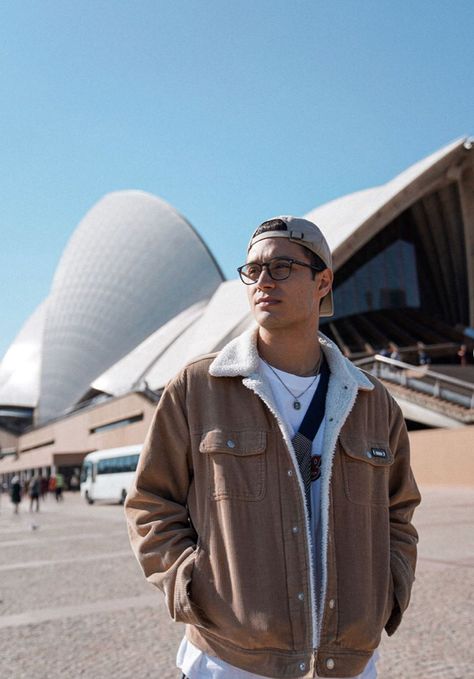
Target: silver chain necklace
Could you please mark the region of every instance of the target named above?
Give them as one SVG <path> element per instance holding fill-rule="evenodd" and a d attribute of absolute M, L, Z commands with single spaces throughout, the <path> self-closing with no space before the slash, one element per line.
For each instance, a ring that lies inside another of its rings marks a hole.
<path fill-rule="evenodd" d="M 271 370 L 279 381 L 294 400 L 293 405 L 294 410 L 301 410 L 301 404 L 299 399 L 312 387 L 318 377 L 322 359 L 322 352 L 320 358 L 316 367 L 316 373 L 314 378 L 304 391 L 297 395 L 292 392 L 281 378 L 276 371 L 268 362 L 263 359 L 266 364 Z"/>

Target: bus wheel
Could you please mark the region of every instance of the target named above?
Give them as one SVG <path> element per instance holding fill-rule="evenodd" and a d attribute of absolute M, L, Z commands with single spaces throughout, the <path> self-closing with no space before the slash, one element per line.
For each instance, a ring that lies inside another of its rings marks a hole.
<path fill-rule="evenodd" d="M 85 498 L 88 504 L 92 505 L 94 502 L 94 501 L 89 495 L 88 491 L 86 491 L 85 494 Z"/>
<path fill-rule="evenodd" d="M 125 501 L 127 495 L 127 491 L 124 489 L 122 489 L 121 495 L 120 497 L 119 504 L 123 505 Z"/>

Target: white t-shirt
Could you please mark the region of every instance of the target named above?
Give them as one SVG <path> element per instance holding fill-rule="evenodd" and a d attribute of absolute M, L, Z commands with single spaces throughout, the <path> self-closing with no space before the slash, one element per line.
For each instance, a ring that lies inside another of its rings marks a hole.
<path fill-rule="evenodd" d="M 260 358 L 260 371 L 270 384 L 274 400 L 279 414 L 292 438 L 298 430 L 313 396 L 319 383 L 320 377 L 302 377 L 271 368 Z M 195 646 L 184 637 L 178 650 L 177 659 L 177 667 L 190 679 L 269 679 L 262 676 L 239 669 L 216 657 L 207 655 Z M 320 479 L 312 483 L 311 490 L 311 502 L 312 506 L 311 519 L 312 536 L 318 535 L 320 516 Z M 378 650 L 371 658 L 363 673 L 352 679 L 377 679 L 376 663 L 378 656 Z M 312 455 L 324 455 L 322 445 L 325 426 L 324 418 L 313 442 Z M 273 369 L 295 397 L 301 395 L 298 400 L 302 406 L 297 411 L 293 406 L 295 399 L 275 375 Z M 314 567 L 318 568 L 317 554 L 312 543 Z"/>

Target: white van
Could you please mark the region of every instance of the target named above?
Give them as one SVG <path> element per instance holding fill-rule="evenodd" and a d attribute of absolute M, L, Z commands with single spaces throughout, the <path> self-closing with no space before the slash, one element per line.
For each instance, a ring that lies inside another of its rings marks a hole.
<path fill-rule="evenodd" d="M 97 500 L 124 502 L 129 488 L 132 482 L 137 465 L 142 445 L 133 445 L 118 448 L 98 450 L 88 454 L 84 459 L 82 467 L 80 490 L 81 496 L 90 504 Z"/>

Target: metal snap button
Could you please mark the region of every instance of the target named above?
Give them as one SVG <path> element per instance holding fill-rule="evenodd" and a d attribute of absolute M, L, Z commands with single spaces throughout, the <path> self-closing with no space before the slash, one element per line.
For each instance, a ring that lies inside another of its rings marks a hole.
<path fill-rule="evenodd" d="M 292 532 L 293 534 L 297 534 L 299 531 L 298 525 L 297 527 L 296 525 L 292 527 Z"/>
<path fill-rule="evenodd" d="M 304 663 L 300 663 L 299 667 L 300 671 L 304 671 L 306 668 L 306 664 Z"/>
<path fill-rule="evenodd" d="M 335 601 L 334 599 L 330 599 L 328 603 L 330 609 L 334 609 L 335 607 Z"/>
<path fill-rule="evenodd" d="M 298 593 L 298 599 L 301 601 L 305 600 L 304 599 L 304 594 L 305 593 L 302 592 Z"/>
<path fill-rule="evenodd" d="M 290 478 L 293 474 L 293 472 L 290 468 L 287 473 Z"/>
<path fill-rule="evenodd" d="M 335 665 L 334 659 L 330 658 L 326 661 L 326 664 L 327 668 L 331 670 L 334 669 Z"/>
<path fill-rule="evenodd" d="M 229 439 L 227 442 L 227 447 L 233 449 L 231 448 L 235 448 L 235 442 L 233 440 Z"/>

